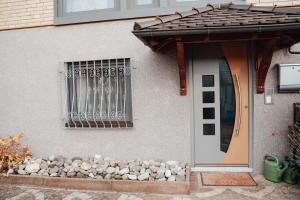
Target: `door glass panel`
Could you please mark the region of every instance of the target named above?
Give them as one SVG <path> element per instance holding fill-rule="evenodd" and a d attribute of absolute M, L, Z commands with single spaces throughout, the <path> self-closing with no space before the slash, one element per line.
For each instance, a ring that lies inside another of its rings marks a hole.
<path fill-rule="evenodd" d="M 235 95 L 234 85 L 231 73 L 230 68 L 226 59 L 224 57 L 219 60 L 219 65 L 220 87 L 220 122 L 221 138 L 220 136 L 221 151 L 225 152 L 226 153 L 229 147 L 233 132 L 235 119 L 235 110 L 236 106 Z"/>
<path fill-rule="evenodd" d="M 202 87 L 214 87 L 214 75 L 202 75 Z"/>
<path fill-rule="evenodd" d="M 203 108 L 203 119 L 215 119 L 215 108 Z"/>
<path fill-rule="evenodd" d="M 214 91 L 204 91 L 202 97 L 203 95 L 203 103 L 215 103 L 215 98 Z"/>
<path fill-rule="evenodd" d="M 215 135 L 215 124 L 203 124 L 203 135 Z"/>

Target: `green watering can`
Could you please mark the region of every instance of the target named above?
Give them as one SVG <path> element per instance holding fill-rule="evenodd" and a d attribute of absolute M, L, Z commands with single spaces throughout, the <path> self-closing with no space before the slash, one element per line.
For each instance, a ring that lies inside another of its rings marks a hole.
<path fill-rule="evenodd" d="M 277 157 L 269 155 L 266 155 L 264 161 L 264 177 L 268 180 L 272 182 L 280 182 L 283 175 L 285 171 L 288 167 L 288 163 L 285 161 L 279 161 Z"/>
<path fill-rule="evenodd" d="M 289 184 L 296 184 L 298 182 L 299 176 L 300 175 L 296 168 L 292 167 L 288 167 L 283 176 L 283 181 Z"/>

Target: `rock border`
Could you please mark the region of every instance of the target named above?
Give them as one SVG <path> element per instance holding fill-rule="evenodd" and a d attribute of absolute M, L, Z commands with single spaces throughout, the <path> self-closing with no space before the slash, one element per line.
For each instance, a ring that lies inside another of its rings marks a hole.
<path fill-rule="evenodd" d="M 161 194 L 181 194 L 183 195 L 190 194 L 190 170 L 189 166 L 186 170 L 186 180 L 181 182 L 171 182 L 149 181 L 143 181 L 121 180 L 103 180 L 80 178 L 70 178 L 52 177 L 48 177 L 20 175 L 16 175 L 0 176 L 0 184 L 6 184 L 27 185 L 38 186 L 53 187 L 70 189 L 87 190 L 101 190 L 106 191 L 129 192 L 156 193 Z"/>

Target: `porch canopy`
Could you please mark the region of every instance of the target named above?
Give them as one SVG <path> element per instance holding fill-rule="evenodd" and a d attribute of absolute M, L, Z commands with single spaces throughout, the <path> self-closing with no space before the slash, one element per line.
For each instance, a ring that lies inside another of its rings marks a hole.
<path fill-rule="evenodd" d="M 256 67 L 256 89 L 257 93 L 264 93 L 264 85 L 267 73 L 270 66 L 273 52 L 278 49 L 287 48 L 300 41 L 300 7 L 295 6 L 291 7 L 257 7 L 250 5 L 240 5 L 230 4 L 212 5 L 208 4 L 206 7 L 198 8 L 194 8 L 190 11 L 178 12 L 172 15 L 157 17 L 153 20 L 135 23 L 133 33 L 146 45 L 155 51 L 162 51 L 168 47 L 176 45 L 179 69 L 180 83 L 180 94 L 185 96 L 187 92 L 186 85 L 186 75 L 185 52 L 184 45 L 191 43 L 205 43 L 239 41 L 253 41 Z"/>

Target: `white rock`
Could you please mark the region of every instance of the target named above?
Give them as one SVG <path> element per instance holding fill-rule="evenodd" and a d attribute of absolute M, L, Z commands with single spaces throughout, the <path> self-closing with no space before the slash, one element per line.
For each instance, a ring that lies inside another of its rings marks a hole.
<path fill-rule="evenodd" d="M 104 178 L 104 179 L 109 180 L 112 178 L 111 174 L 107 174 Z"/>
<path fill-rule="evenodd" d="M 36 163 L 41 164 L 42 160 L 41 158 L 37 158 L 39 159 L 35 159 L 33 163 Z"/>
<path fill-rule="evenodd" d="M 94 169 L 95 169 L 99 166 L 97 164 L 93 164 L 92 167 Z"/>
<path fill-rule="evenodd" d="M 138 180 L 142 181 L 145 180 L 149 179 L 149 173 L 147 172 L 145 173 L 144 173 L 139 176 L 138 175 Z"/>
<path fill-rule="evenodd" d="M 140 174 L 144 174 L 146 171 L 146 169 L 145 168 L 141 168 L 140 173 Z"/>
<path fill-rule="evenodd" d="M 112 159 L 108 157 L 106 157 L 105 156 L 104 161 L 110 161 Z"/>
<path fill-rule="evenodd" d="M 179 167 L 173 167 L 175 168 L 171 168 L 171 173 L 174 175 L 178 174 L 178 172 L 182 169 Z"/>
<path fill-rule="evenodd" d="M 169 178 L 170 176 L 171 178 L 171 174 L 172 175 L 170 170 L 166 170 L 165 173 L 165 177 Z"/>
<path fill-rule="evenodd" d="M 48 158 L 49 161 L 53 162 L 55 160 L 55 156 L 54 155 L 50 155 Z"/>
<path fill-rule="evenodd" d="M 127 168 L 123 168 L 125 169 L 121 169 L 119 172 L 120 175 L 123 175 L 129 173 L 129 169 Z"/>
<path fill-rule="evenodd" d="M 137 180 L 137 176 L 135 175 L 130 175 L 129 173 L 128 178 L 130 180 Z"/>
<path fill-rule="evenodd" d="M 23 175 L 27 174 L 26 173 L 26 171 L 21 169 L 19 169 L 18 172 L 18 174 Z"/>
<path fill-rule="evenodd" d="M 113 173 L 118 174 L 120 170 L 120 168 L 119 167 L 115 167 L 115 172 Z"/>
<path fill-rule="evenodd" d="M 94 161 L 102 160 L 102 156 L 98 154 L 95 154 L 94 157 Z"/>
<path fill-rule="evenodd" d="M 59 170 L 59 169 L 56 165 L 54 168 L 50 168 L 49 171 L 50 174 L 53 174 L 58 172 Z"/>
<path fill-rule="evenodd" d="M 27 165 L 22 164 L 21 166 L 20 164 L 18 168 L 21 170 L 24 170 L 26 166 Z"/>
<path fill-rule="evenodd" d="M 37 163 L 34 163 L 27 165 L 25 169 L 26 172 L 31 173 L 35 173 L 39 171 L 40 169 L 40 165 Z"/>
<path fill-rule="evenodd" d="M 104 172 L 106 170 L 102 167 L 97 167 L 99 168 L 96 168 L 97 173 L 100 174 Z"/>
<path fill-rule="evenodd" d="M 166 165 L 173 166 L 175 166 L 179 164 L 179 162 L 177 161 L 168 161 L 167 160 Z"/>
<path fill-rule="evenodd" d="M 91 169 L 92 166 L 90 166 L 92 165 L 86 162 L 83 162 L 80 167 L 82 168 L 80 169 L 87 170 Z"/>
<path fill-rule="evenodd" d="M 147 161 L 143 161 L 143 165 L 147 168 L 149 167 L 150 163 L 150 162 L 146 160 Z"/>
<path fill-rule="evenodd" d="M 124 174 L 122 177 L 123 180 L 128 180 L 128 174 Z"/>
<path fill-rule="evenodd" d="M 54 174 L 50 174 L 50 177 L 55 177 L 59 175 L 56 173 L 52 173 Z"/>
<path fill-rule="evenodd" d="M 114 173 L 115 172 L 115 168 L 112 167 L 108 167 L 106 170 L 107 173 L 110 174 Z"/>
<path fill-rule="evenodd" d="M 89 173 L 89 177 L 94 178 L 94 177 L 93 173 Z"/>
<path fill-rule="evenodd" d="M 160 179 L 165 177 L 165 170 L 160 170 L 157 172 L 156 179 Z"/>
<path fill-rule="evenodd" d="M 71 165 L 73 166 L 71 167 L 75 167 L 73 168 L 78 167 L 82 164 L 82 161 L 80 160 L 74 160 Z"/>

